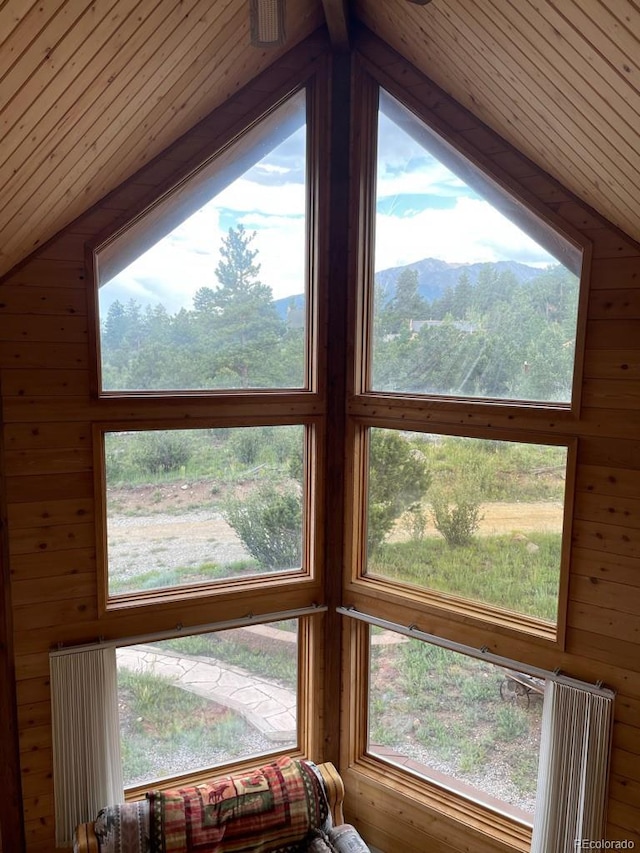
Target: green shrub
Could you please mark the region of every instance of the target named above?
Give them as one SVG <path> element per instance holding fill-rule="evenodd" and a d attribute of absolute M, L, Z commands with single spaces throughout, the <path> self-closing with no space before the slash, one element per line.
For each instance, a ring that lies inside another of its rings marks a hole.
<path fill-rule="evenodd" d="M 142 471 L 153 474 L 160 474 L 178 470 L 187 464 L 191 456 L 191 448 L 188 440 L 183 431 L 174 431 L 149 431 L 136 436 L 132 456 L 132 460 Z"/>
<path fill-rule="evenodd" d="M 419 504 L 414 504 L 406 511 L 401 520 L 401 525 L 411 541 L 422 541 L 425 537 L 427 526 L 427 514 Z"/>
<path fill-rule="evenodd" d="M 257 560 L 261 567 L 269 569 L 282 569 L 299 567 L 301 562 L 302 518 L 302 501 L 298 489 L 291 487 L 280 490 L 270 483 L 265 483 L 243 500 L 228 500 L 224 510 L 225 519 L 235 531 L 251 555 Z"/>
<path fill-rule="evenodd" d="M 398 518 L 407 510 L 418 505 L 430 484 L 431 478 L 427 468 L 424 455 L 418 451 L 397 431 L 381 429 L 372 429 L 370 435 L 370 452 L 367 543 L 369 556 L 382 543 Z"/>
<path fill-rule="evenodd" d="M 265 439 L 262 430 L 255 428 L 240 428 L 232 431 L 227 446 L 232 457 L 243 465 L 255 465 L 264 449 L 265 445 Z"/>
<path fill-rule="evenodd" d="M 435 527 L 445 538 L 449 546 L 454 547 L 466 546 L 470 544 L 482 518 L 480 514 L 480 506 L 477 501 L 469 499 L 462 499 L 451 505 L 442 498 L 434 497 L 432 501 L 432 515 Z"/>

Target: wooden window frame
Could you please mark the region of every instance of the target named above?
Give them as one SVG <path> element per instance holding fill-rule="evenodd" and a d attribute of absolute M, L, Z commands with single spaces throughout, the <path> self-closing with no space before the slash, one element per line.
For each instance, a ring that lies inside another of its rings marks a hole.
<path fill-rule="evenodd" d="M 262 600 L 269 590 L 295 608 L 323 600 L 324 518 L 324 491 L 321 473 L 325 465 L 325 423 L 327 410 L 326 355 L 327 275 L 327 242 L 322 226 L 327 216 L 328 190 L 321 179 L 326 174 L 330 157 L 328 136 L 329 82 L 328 70 L 324 64 L 291 89 L 261 106 L 243 128 L 231 130 L 204 161 L 205 165 L 233 150 L 235 143 L 300 91 L 305 91 L 307 139 L 306 154 L 306 308 L 305 387 L 296 389 L 235 389 L 172 391 L 100 391 L 100 349 L 97 260 L 101 248 L 149 216 L 154 221 L 154 202 L 130 217 L 115 234 L 108 234 L 87 248 L 87 264 L 93 295 L 90 305 L 93 350 L 92 387 L 98 414 L 93 430 L 94 474 L 98 552 L 98 611 L 101 618 L 118 610 L 129 611 L 140 607 L 158 612 L 174 605 L 212 601 L 233 603 L 235 609 L 245 601 L 253 613 L 275 609 Z M 264 426 L 298 424 L 307 427 L 304 563 L 304 571 L 250 581 L 212 584 L 108 597 L 106 551 L 105 471 L 102 435 L 108 431 Z M 160 203 L 183 190 L 202 165 L 202 160 L 169 186 L 156 188 L 155 197 Z"/>
<path fill-rule="evenodd" d="M 318 640 L 324 630 L 324 614 L 320 612 L 316 615 L 294 617 L 298 620 L 297 651 L 297 742 L 295 747 L 278 748 L 276 743 L 273 750 L 260 756 L 253 755 L 246 758 L 219 763 L 211 767 L 166 777 L 158 784 L 159 788 L 169 789 L 186 785 L 194 785 L 210 780 L 213 771 L 217 775 L 253 768 L 260 763 L 266 763 L 286 754 L 295 757 L 302 757 L 321 754 L 322 734 L 318 717 L 314 709 L 320 705 L 322 692 L 321 667 L 318 660 Z M 141 800 L 154 782 L 144 782 L 125 787 L 125 802 Z M 271 624 L 271 622 L 257 619 L 252 624 Z M 175 637 L 191 635 L 187 631 L 175 633 Z"/>
<path fill-rule="evenodd" d="M 343 714 L 349 721 L 341 758 L 346 790 L 359 790 L 364 784 L 368 790 L 376 790 L 376 800 L 386 802 L 386 808 L 405 815 L 415 814 L 420 824 L 429 824 L 444 817 L 459 827 L 460 834 L 469 844 L 469 835 L 489 836 L 522 853 L 529 851 L 531 842 L 531 827 L 443 787 L 432 781 L 384 761 L 368 753 L 369 625 L 346 618 L 345 632 L 343 682 L 346 699 Z M 448 828 L 447 836 L 450 841 L 456 831 Z"/>
<path fill-rule="evenodd" d="M 508 636 L 523 635 L 563 650 L 565 641 L 571 518 L 575 485 L 577 442 L 571 428 L 579 412 L 580 402 L 577 391 L 581 386 L 586 317 L 586 276 L 590 260 L 589 246 L 575 233 L 569 233 L 516 188 L 510 186 L 448 132 L 434 116 L 426 117 L 414 102 L 383 79 L 383 73 L 359 63 L 353 77 L 354 126 L 360 131 L 352 144 L 352 212 L 358 227 L 353 229 L 352 258 L 354 277 L 349 320 L 354 347 L 349 377 L 347 416 L 347 445 L 350 464 L 346 474 L 351 503 L 347 517 L 343 594 L 347 603 L 358 605 L 358 595 L 401 608 L 403 605 L 432 619 L 438 606 L 453 624 L 474 622 L 491 630 L 497 627 Z M 406 108 L 506 193 L 582 251 L 583 260 L 578 305 L 572 400 L 567 404 L 557 404 L 370 391 L 372 310 L 373 306 L 378 92 L 382 86 Z M 366 473 L 367 448 L 362 436 L 366 426 L 518 442 L 565 445 L 568 452 L 557 626 L 552 629 L 544 621 L 512 615 L 459 599 L 404 590 L 391 583 L 363 576 L 367 492 Z M 394 621 L 403 622 L 395 613 Z"/>
<path fill-rule="evenodd" d="M 101 392 L 100 385 L 100 346 L 96 252 L 114 236 L 113 228 L 86 246 L 85 263 L 89 289 L 89 334 L 93 358 L 90 366 L 92 403 L 95 414 L 92 431 L 98 565 L 98 615 L 104 640 L 124 639 L 144 631 L 188 634 L 189 628 L 215 621 L 250 617 L 253 625 L 270 613 L 313 608 L 323 604 L 325 597 L 326 456 L 327 388 L 327 339 L 329 243 L 326 231 L 330 190 L 324 179 L 331 165 L 330 134 L 330 79 L 328 63 L 325 58 L 310 63 L 295 84 L 275 89 L 273 94 L 254 98 L 255 106 L 245 110 L 243 124 L 233 121 L 216 134 L 207 160 L 223 154 L 247 131 L 273 113 L 279 105 L 304 88 L 306 95 L 307 146 L 306 151 L 306 340 L 304 388 L 278 389 Z M 226 582 L 171 590 L 155 590 L 110 601 L 107 592 L 104 450 L 102 437 L 105 431 L 267 426 L 298 425 L 305 427 L 306 471 L 304 562 L 307 570 L 250 579 L 240 584 Z M 323 729 L 327 675 L 324 657 L 330 613 L 300 617 L 298 684 L 298 747 L 287 752 L 325 761 L 326 747 Z M 161 199 L 188 180 L 202 163 L 201 155 L 178 169 L 170 181 L 152 188 L 139 208 L 122 218 L 117 235 L 154 208 L 154 199 Z M 211 769 L 176 777 L 181 783 L 195 782 L 212 776 Z M 214 769 L 255 767 L 256 757 Z M 128 789 L 127 800 L 139 799 L 140 789 Z"/>
<path fill-rule="evenodd" d="M 296 420 L 278 418 L 269 420 L 257 419 L 242 423 L 213 421 L 189 422 L 163 421 L 151 423 L 142 421 L 96 423 L 93 427 L 94 473 L 96 515 L 96 540 L 100 545 L 97 556 L 97 566 L 100 614 L 124 609 L 153 607 L 172 602 L 187 602 L 194 599 L 217 598 L 238 600 L 264 596 L 270 591 L 281 593 L 300 588 L 313 598 L 308 604 L 321 600 L 320 572 L 322 543 L 315 521 L 323 493 L 319 473 L 323 457 L 322 423 L 320 419 Z M 104 436 L 109 433 L 128 432 L 142 433 L 155 430 L 179 431 L 215 428 L 232 429 L 262 426 L 303 426 L 304 476 L 302 550 L 301 568 L 236 579 L 222 579 L 199 583 L 114 594 L 109 595 L 109 579 L 106 500 L 107 484 L 104 445 Z"/>
<path fill-rule="evenodd" d="M 354 449 L 352 469 L 349 473 L 350 489 L 353 499 L 353 519 L 349 529 L 346 563 L 349 571 L 344 580 L 344 594 L 351 603 L 361 594 L 395 610 L 394 622 L 404 623 L 400 609 L 410 607 L 413 612 L 422 612 L 427 619 L 435 615 L 455 623 L 466 624 L 471 620 L 490 629 L 498 628 L 506 634 L 530 636 L 559 649 L 564 648 L 566 621 L 572 518 L 575 489 L 575 475 L 577 456 L 577 439 L 566 436 L 543 436 L 539 433 L 520 433 L 501 430 L 488 431 L 477 428 L 463 430 L 412 421 L 406 418 L 388 419 L 354 416 L 351 422 L 350 438 Z M 563 505 L 563 525 L 559 572 L 557 618 L 555 624 L 530 615 L 513 612 L 488 603 L 425 587 L 421 587 L 366 573 L 366 555 L 369 452 L 369 435 L 372 428 L 511 442 L 515 444 L 534 444 L 567 448 L 566 484 Z"/>
<path fill-rule="evenodd" d="M 325 361 L 321 339 L 325 311 L 319 285 L 326 263 L 322 258 L 323 250 L 320 220 L 326 207 L 326 189 L 322 187 L 321 177 L 326 172 L 328 155 L 326 122 L 328 81 L 326 73 L 315 73 L 265 108 L 243 129 L 223 140 L 208 157 L 169 186 L 158 188 L 154 201 L 130 218 L 114 233 L 110 233 L 86 248 L 89 291 L 93 294 L 89 301 L 89 325 L 93 357 L 91 361 L 91 387 L 94 398 L 106 400 L 147 400 L 180 398 L 194 400 L 252 396 L 285 399 L 295 395 L 325 397 L 324 365 Z M 198 183 L 198 173 L 211 171 L 218 162 L 223 171 L 243 149 L 243 139 L 263 122 L 268 124 L 280 108 L 304 90 L 306 115 L 306 192 L 305 215 L 306 229 L 304 270 L 305 300 L 305 346 L 302 386 L 294 388 L 207 389 L 107 390 L 102 389 L 102 367 L 99 299 L 100 279 L 99 269 L 101 251 L 107 258 L 107 264 L 112 264 L 113 246 L 120 240 L 124 242 L 126 255 L 133 259 L 137 256 L 129 244 L 139 235 L 146 242 L 149 238 L 143 223 L 148 219 L 152 227 L 161 218 L 171 218 L 165 213 L 173 198 L 180 211 L 193 183 L 199 200 L 202 193 Z"/>
<path fill-rule="evenodd" d="M 427 117 L 424 106 L 410 88 L 402 92 L 386 73 L 359 56 L 352 79 L 353 123 L 359 134 L 352 137 L 351 240 L 352 282 L 348 315 L 349 337 L 353 342 L 348 373 L 346 424 L 346 507 L 343 586 L 343 605 L 398 624 L 416 626 L 425 632 L 519 660 L 552 669 L 565 648 L 572 518 L 578 439 L 573 427 L 580 414 L 591 246 L 584 238 L 540 206 L 539 202 L 495 172 L 490 162 L 466 145 L 437 117 L 437 108 Z M 583 252 L 582 257 L 571 402 L 563 404 L 370 391 L 376 184 L 378 87 L 382 87 L 504 191 Z M 399 586 L 395 582 L 363 576 L 363 558 L 366 551 L 367 432 L 371 427 L 565 446 L 568 450 L 557 624 L 551 627 L 548 623 L 453 597 Z M 342 713 L 341 765 L 346 784 L 370 798 L 376 789 L 390 808 L 427 816 L 428 821 L 446 816 L 466 835 L 488 836 L 523 853 L 530 848 L 531 830 L 513 819 L 372 756 L 367 752 L 368 664 L 368 639 L 365 625 L 346 618 L 344 627 L 342 678 L 345 701 Z"/>
<path fill-rule="evenodd" d="M 533 198 L 525 197 L 520 187 L 512 187 L 486 163 L 480 161 L 475 151 L 465 147 L 432 115 L 427 119 L 406 92 L 399 91 L 372 68 L 357 66 L 354 80 L 356 113 L 354 123 L 359 129 L 359 140 L 353 143 L 352 172 L 356 186 L 352 194 L 352 204 L 357 223 L 357 243 L 352 252 L 355 279 L 358 284 L 351 317 L 355 347 L 349 392 L 353 403 L 370 401 L 390 408 L 437 411 L 454 416 L 454 423 L 465 423 L 461 412 L 475 411 L 483 418 L 515 410 L 531 416 L 531 428 L 545 429 L 540 419 L 551 415 L 558 421 L 572 422 L 579 415 L 587 315 L 586 283 L 591 262 L 591 246 L 578 232 L 550 216 L 548 209 L 543 211 Z M 373 323 L 373 296 L 374 266 L 378 93 L 383 88 L 447 145 L 468 161 L 471 167 L 486 176 L 504 196 L 512 198 L 520 207 L 529 211 L 546 227 L 555 231 L 582 253 L 582 261 L 576 322 L 576 342 L 570 403 L 552 403 L 535 401 L 378 391 L 371 390 L 371 343 Z"/>

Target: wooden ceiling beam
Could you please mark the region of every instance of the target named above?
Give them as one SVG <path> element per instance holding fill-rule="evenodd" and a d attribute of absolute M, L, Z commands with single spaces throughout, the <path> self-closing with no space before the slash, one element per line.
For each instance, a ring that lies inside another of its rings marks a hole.
<path fill-rule="evenodd" d="M 348 0 L 322 0 L 326 20 L 332 45 L 334 50 L 344 52 L 349 50 L 349 17 Z"/>

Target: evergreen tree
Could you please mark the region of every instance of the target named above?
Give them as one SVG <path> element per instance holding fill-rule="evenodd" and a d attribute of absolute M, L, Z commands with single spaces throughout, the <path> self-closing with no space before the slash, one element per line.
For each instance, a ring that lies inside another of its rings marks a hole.
<path fill-rule="evenodd" d="M 426 459 L 421 453 L 415 452 L 410 443 L 397 431 L 382 429 L 372 429 L 370 433 L 370 453 L 367 545 L 369 557 L 379 547 L 399 516 L 412 506 L 419 503 L 430 485 L 431 475 L 427 468 Z"/>
<path fill-rule="evenodd" d="M 258 281 L 261 265 L 254 262 L 258 253 L 257 249 L 251 249 L 250 244 L 256 235 L 256 231 L 249 233 L 245 231 L 244 227 L 241 223 L 237 228 L 230 227 L 227 237 L 223 239 L 221 254 L 222 258 L 218 264 L 215 273 L 222 287 L 215 292 L 215 302 L 218 307 L 224 307 L 238 296 L 260 291 L 263 296 L 266 290 L 271 295 L 270 289 Z"/>
<path fill-rule="evenodd" d="M 473 294 L 473 290 L 468 273 L 464 270 L 460 275 L 452 295 L 452 313 L 455 319 L 463 319 L 467 318 L 472 306 Z"/>
<path fill-rule="evenodd" d="M 240 224 L 237 228 L 230 228 L 221 248 L 221 259 L 215 271 L 221 286 L 210 293 L 205 288 L 198 291 L 198 304 L 213 314 L 210 336 L 207 343 L 211 376 L 215 387 L 266 387 L 277 383 L 279 368 L 278 348 L 285 332 L 285 326 L 274 305 L 271 288 L 259 280 L 260 265 L 254 262 L 258 251 L 250 247 L 256 233 L 247 233 Z"/>
<path fill-rule="evenodd" d="M 209 287 L 201 287 L 195 293 L 193 301 L 193 305 L 196 312 L 200 314 L 213 314 L 216 304 L 215 290 Z"/>
<path fill-rule="evenodd" d="M 395 293 L 382 310 L 382 321 L 383 331 L 387 334 L 399 334 L 404 330 L 409 330 L 411 321 L 425 319 L 428 315 L 428 308 L 427 304 L 420 294 L 418 288 L 418 273 L 416 269 L 404 268 L 397 279 Z"/>

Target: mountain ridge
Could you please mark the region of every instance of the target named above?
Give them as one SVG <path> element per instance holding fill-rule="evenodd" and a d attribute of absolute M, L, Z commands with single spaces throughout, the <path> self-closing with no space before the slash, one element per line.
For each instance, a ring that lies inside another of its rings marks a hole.
<path fill-rule="evenodd" d="M 482 270 L 488 268 L 494 269 L 498 274 L 508 272 L 513 273 L 519 281 L 527 283 L 533 280 L 545 272 L 545 268 L 540 268 L 514 261 L 479 262 L 471 263 L 452 263 L 433 258 L 426 258 L 406 265 L 388 268 L 375 273 L 375 282 L 386 290 L 385 295 L 386 300 L 391 299 L 395 292 L 395 283 L 404 270 L 416 270 L 418 274 L 418 294 L 427 301 L 431 302 L 441 297 L 448 287 L 454 288 L 457 283 L 461 273 L 466 272 L 472 287 L 476 284 Z M 278 312 L 284 318 L 290 308 L 301 309 L 305 303 L 302 293 L 274 300 Z"/>

